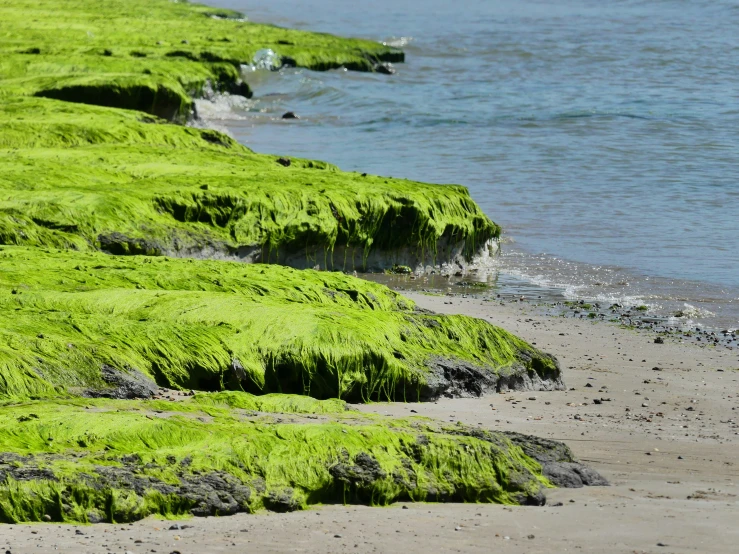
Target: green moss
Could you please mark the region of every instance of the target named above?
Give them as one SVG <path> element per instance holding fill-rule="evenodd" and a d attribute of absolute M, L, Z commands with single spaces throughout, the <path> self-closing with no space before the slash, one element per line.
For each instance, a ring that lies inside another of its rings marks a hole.
<path fill-rule="evenodd" d="M 403 52 L 368 40 L 338 38 L 331 35 L 292 30 L 249 22 L 236 13 L 185 2 L 157 0 L 9 0 L 0 5 L 0 18 L 3 22 L 3 32 L 0 36 L 0 97 L 20 94 L 49 96 L 72 101 L 144 110 L 176 119 L 187 117 L 191 107 L 190 96 L 199 94 L 206 83 L 242 94 L 251 94 L 240 79 L 240 64 L 250 64 L 259 50 L 274 50 L 278 67 L 282 62 L 321 71 L 341 67 L 372 72 L 380 61 L 403 61 Z"/>
<path fill-rule="evenodd" d="M 243 258 L 306 267 L 364 269 L 371 252 L 402 251 L 425 264 L 446 261 L 451 254 L 438 248 L 462 249 L 469 258 L 501 230 L 482 213 L 462 187 L 446 187 L 340 172 L 326 163 L 292 159 L 289 168 L 277 163 L 277 157 L 257 155 L 219 132 L 168 125 L 144 112 L 174 121 L 182 121 L 189 116 L 193 98 L 207 87 L 250 95 L 240 76 L 241 63 L 249 63 L 259 50 L 272 49 L 291 63 L 314 69 L 338 67 L 371 70 L 379 61 L 402 60 L 401 52 L 374 42 L 253 24 L 213 8 L 163 0 L 43 0 L 39 2 L 13 0 L 0 6 L 3 33 L 0 37 L 0 183 L 0 243 L 49 246 L 87 250 L 100 248 L 112 253 Z"/>
<path fill-rule="evenodd" d="M 418 399 L 424 392 L 434 360 L 469 362 L 489 375 L 529 372 L 556 379 L 560 371 L 552 359 L 516 337 L 481 320 L 460 316 L 430 315 L 414 311 L 413 303 L 383 286 L 336 273 L 294 270 L 282 267 L 164 258 L 126 257 L 7 247 L 0 250 L 0 308 L 4 315 L 0 345 L 0 394 L 9 397 L 53 396 L 109 387 L 102 381 L 101 368 L 106 365 L 127 373 L 135 368 L 165 386 L 201 390 L 243 389 L 254 392 L 292 392 L 323 398 L 372 399 Z"/>
<path fill-rule="evenodd" d="M 488 239 L 498 236 L 501 230 L 484 215 L 463 187 L 435 185 L 342 172 L 327 164 L 295 159 L 288 168 L 276 163 L 275 156 L 257 155 L 218 132 L 164 124 L 140 113 L 41 99 L 16 98 L 0 106 L 0 243 L 49 246 L 87 250 L 102 248 L 114 254 L 166 254 L 182 256 L 251 256 L 263 261 L 351 270 L 362 269 L 371 252 L 412 250 L 421 258 L 448 259 L 447 251 L 438 251 L 438 244 L 463 243 L 465 254 L 472 256 Z M 336 256 L 335 250 L 349 246 Z"/>
<path fill-rule="evenodd" d="M 315 503 L 359 503 L 382 505 L 401 500 L 416 500 L 521 503 L 538 498 L 547 482 L 541 475 L 540 466 L 500 433 L 488 433 L 481 439 L 479 433 L 458 425 L 453 432 L 425 419 L 394 420 L 353 413 L 337 414 L 319 421 L 281 412 L 280 422 L 268 414 L 251 414 L 238 409 L 201 409 L 197 400 L 183 403 L 115 401 L 79 401 L 35 402 L 3 408 L 0 416 L 0 522 L 40 522 L 47 516 L 62 522 L 131 521 L 155 514 L 167 517 L 186 515 L 223 515 L 241 511 L 251 512 L 265 508 L 282 511 L 300 509 Z"/>

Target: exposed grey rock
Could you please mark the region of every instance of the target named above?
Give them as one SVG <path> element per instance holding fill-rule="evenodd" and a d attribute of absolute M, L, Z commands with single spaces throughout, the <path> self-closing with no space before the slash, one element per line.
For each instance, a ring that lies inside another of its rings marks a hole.
<path fill-rule="evenodd" d="M 541 391 L 564 390 L 565 386 L 562 380 L 558 362 L 553 359 L 556 370 L 540 370 L 541 374 L 530 367 L 536 365 L 526 353 L 521 353 L 523 363 L 499 370 L 480 366 L 461 360 L 451 360 L 438 357 L 429 359 L 426 365 L 430 371 L 426 378 L 426 382 L 419 391 L 421 400 L 433 400 L 442 396 L 449 397 L 478 397 L 487 393 L 500 392 L 511 390 Z M 528 361 L 528 367 L 523 364 Z"/>
<path fill-rule="evenodd" d="M 125 372 L 104 364 L 101 368 L 101 379 L 111 386 L 110 388 L 100 389 L 88 389 L 84 395 L 90 397 L 96 398 L 135 399 L 139 398 L 148 399 L 155 395 L 158 391 L 158 387 L 152 379 L 137 370 L 132 368 Z"/>
<path fill-rule="evenodd" d="M 525 454 L 539 462 L 542 467 L 542 473 L 556 486 L 567 488 L 578 488 L 584 486 L 609 486 L 608 481 L 597 472 L 581 463 L 576 459 L 568 446 L 560 442 L 533 436 L 512 432 L 503 432 L 514 443 L 523 449 Z"/>

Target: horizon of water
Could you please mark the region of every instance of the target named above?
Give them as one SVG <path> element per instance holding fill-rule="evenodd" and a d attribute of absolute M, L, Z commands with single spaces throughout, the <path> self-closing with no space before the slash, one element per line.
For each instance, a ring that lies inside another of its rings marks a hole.
<path fill-rule="evenodd" d="M 494 269 L 535 287 L 559 291 L 564 297 L 643 303 L 668 313 L 686 309 L 704 324 L 732 328 L 739 327 L 739 35 L 739 2 L 692 0 L 620 0 L 604 4 L 595 0 L 537 1 L 430 0 L 423 2 L 378 0 L 364 6 L 340 0 L 272 0 L 268 3 L 246 0 L 210 0 L 211 4 L 241 10 L 252 21 L 377 40 L 404 48 L 407 63 L 396 65 L 397 75 L 364 74 L 344 71 L 313 72 L 300 69 L 258 70 L 244 75 L 256 94 L 250 102 L 224 101 L 199 110 L 210 123 L 223 126 L 240 141 L 256 151 L 327 160 L 342 168 L 428 182 L 464 184 L 485 213 L 504 227 L 504 245 Z M 297 112 L 300 121 L 282 121 L 279 116 L 286 111 Z"/>

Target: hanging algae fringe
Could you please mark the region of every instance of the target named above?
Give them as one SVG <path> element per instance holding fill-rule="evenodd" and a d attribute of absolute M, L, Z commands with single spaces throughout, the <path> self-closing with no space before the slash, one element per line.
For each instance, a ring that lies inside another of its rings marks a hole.
<path fill-rule="evenodd" d="M 481 320 L 460 316 L 430 315 L 416 311 L 412 302 L 385 287 L 341 274 L 229 262 L 140 257 L 113 257 L 102 254 L 5 247 L 0 250 L 0 309 L 3 315 L 0 346 L 0 395 L 13 398 L 49 397 L 110 389 L 100 370 L 106 366 L 122 372 L 141 371 L 163 386 L 203 390 L 235 389 L 256 392 L 290 392 L 321 398 L 418 400 L 425 397 L 434 359 L 471 364 L 485 375 L 531 374 L 552 382 L 560 378 L 556 361 L 518 338 Z"/>
<path fill-rule="evenodd" d="M 350 412 L 336 404 L 281 396 L 275 407 L 284 410 L 292 401 L 302 405 L 302 410 L 280 414 L 280 421 L 270 414 L 223 407 L 218 398 L 199 396 L 186 402 L 89 400 L 33 402 L 0 410 L 0 482 L 0 522 L 41 522 L 47 517 L 59 522 L 128 522 L 154 514 L 170 517 L 188 514 L 219 515 L 260 510 L 291 511 L 318 503 L 359 503 L 385 505 L 399 500 L 541 503 L 547 480 L 541 476 L 541 467 L 501 433 L 481 433 L 459 425 L 447 430 L 430 420 L 419 418 L 400 420 Z M 236 399 L 225 403 L 240 405 L 258 404 L 260 400 L 243 393 L 231 393 Z"/>

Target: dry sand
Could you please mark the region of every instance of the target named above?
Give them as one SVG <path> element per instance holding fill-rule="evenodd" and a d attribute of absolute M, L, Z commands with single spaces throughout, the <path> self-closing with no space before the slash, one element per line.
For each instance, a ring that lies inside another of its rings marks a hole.
<path fill-rule="evenodd" d="M 441 313 L 461 313 L 481 317 L 510 330 L 560 358 L 568 392 L 516 392 L 471 399 L 447 399 L 425 404 L 377 404 L 358 408 L 391 415 L 418 414 L 497 429 L 517 431 L 565 441 L 581 459 L 610 479 L 612 487 L 551 490 L 546 507 L 408 504 L 382 508 L 327 506 L 300 513 L 245 515 L 182 521 L 188 528 L 169 530 L 172 523 L 150 519 L 130 525 L 61 526 L 55 525 L 0 526 L 0 553 L 61 552 L 165 553 L 268 552 L 470 552 L 541 553 L 566 552 L 621 553 L 739 553 L 739 351 L 673 343 L 655 344 L 652 336 L 603 323 L 541 316 L 533 306 L 516 302 L 503 305 L 478 300 L 409 294 L 421 306 Z"/>

